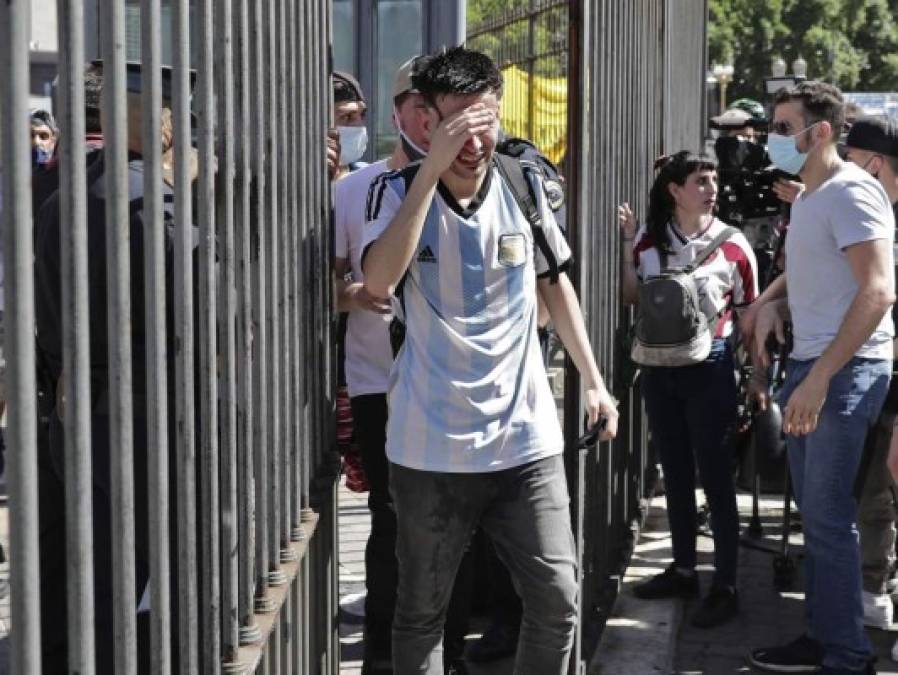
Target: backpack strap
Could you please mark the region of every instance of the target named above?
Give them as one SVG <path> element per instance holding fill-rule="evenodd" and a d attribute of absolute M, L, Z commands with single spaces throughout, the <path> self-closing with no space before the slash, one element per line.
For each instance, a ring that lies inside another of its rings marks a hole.
<path fill-rule="evenodd" d="M 558 264 L 554 254 L 550 248 L 543 229 L 541 217 L 531 181 L 526 176 L 522 161 L 508 155 L 496 153 L 494 159 L 497 168 L 501 176 L 510 189 L 520 209 L 530 224 L 535 243 L 543 254 L 549 266 L 549 276 L 552 283 L 556 283 L 560 274 Z"/>
<path fill-rule="evenodd" d="M 738 229 L 727 225 L 712 241 L 707 247 L 700 252 L 692 262 L 683 269 L 683 273 L 691 274 L 703 264 L 716 250 L 732 236 L 739 231 Z"/>

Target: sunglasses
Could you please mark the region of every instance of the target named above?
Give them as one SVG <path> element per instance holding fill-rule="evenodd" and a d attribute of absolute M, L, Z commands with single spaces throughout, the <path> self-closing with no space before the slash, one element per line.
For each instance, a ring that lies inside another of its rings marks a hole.
<path fill-rule="evenodd" d="M 769 126 L 769 132 L 772 133 L 784 136 L 790 136 L 805 132 L 820 123 L 819 119 L 818 121 L 812 123 L 804 128 L 797 131 L 794 130 L 789 122 L 784 121 L 772 122 Z"/>

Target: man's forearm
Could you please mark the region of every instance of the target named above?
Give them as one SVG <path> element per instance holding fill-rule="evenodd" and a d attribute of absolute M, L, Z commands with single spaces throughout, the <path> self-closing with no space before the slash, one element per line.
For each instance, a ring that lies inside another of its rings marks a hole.
<path fill-rule="evenodd" d="M 373 296 L 383 298 L 389 297 L 407 269 L 419 241 L 428 209 L 432 201 L 439 176 L 425 160 L 421 165 L 398 211 L 388 227 L 370 247 L 364 259 L 363 266 L 366 287 Z"/>
<path fill-rule="evenodd" d="M 893 294 L 886 284 L 861 288 L 849 308 L 834 339 L 815 363 L 814 368 L 820 374 L 830 378 L 843 367 L 867 341 L 892 303 Z"/>
<path fill-rule="evenodd" d="M 540 288 L 557 333 L 580 374 L 584 388 L 604 387 L 604 382 L 594 358 L 586 331 L 576 294 L 566 274 L 561 274 L 556 284 L 543 283 Z"/>
<path fill-rule="evenodd" d="M 764 290 L 753 303 L 759 307 L 764 304 L 787 297 L 787 292 L 786 278 L 785 274 L 781 274 Z"/>

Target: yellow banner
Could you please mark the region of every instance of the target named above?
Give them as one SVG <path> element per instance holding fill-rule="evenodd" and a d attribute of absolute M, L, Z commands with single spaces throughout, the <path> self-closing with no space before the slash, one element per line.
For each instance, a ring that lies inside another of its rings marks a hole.
<path fill-rule="evenodd" d="M 567 79 L 563 77 L 552 78 L 539 76 L 534 76 L 531 84 L 529 74 L 516 66 L 509 66 L 503 70 L 504 88 L 501 117 L 503 129 L 510 135 L 530 139 L 550 159 L 557 164 L 561 161 L 567 151 Z M 533 130 L 531 135 L 530 119 L 531 111 L 530 95 L 532 95 Z"/>

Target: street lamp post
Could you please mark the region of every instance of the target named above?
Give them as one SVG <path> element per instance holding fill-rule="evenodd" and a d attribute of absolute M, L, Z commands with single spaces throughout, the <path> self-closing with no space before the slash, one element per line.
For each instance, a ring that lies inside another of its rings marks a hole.
<path fill-rule="evenodd" d="M 727 86 L 732 80 L 734 72 L 734 68 L 732 64 L 715 64 L 712 70 L 712 74 L 716 79 L 720 86 L 720 107 L 721 113 L 726 110 L 726 92 Z"/>

